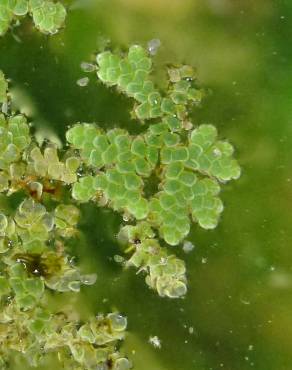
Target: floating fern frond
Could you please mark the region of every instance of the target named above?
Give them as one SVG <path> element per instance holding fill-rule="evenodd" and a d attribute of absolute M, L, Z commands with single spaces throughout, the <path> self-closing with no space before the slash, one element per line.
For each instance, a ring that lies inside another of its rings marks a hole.
<path fill-rule="evenodd" d="M 158 229 L 162 238 L 170 245 L 177 245 L 187 236 L 190 230 L 191 221 L 198 222 L 201 227 L 208 229 L 216 227 L 220 215 L 223 209 L 222 201 L 218 198 L 220 187 L 216 179 L 224 182 L 240 176 L 240 169 L 237 162 L 232 158 L 233 148 L 228 142 L 216 141 L 217 131 L 213 125 L 202 125 L 190 132 L 186 140 L 179 132 L 170 132 L 168 126 L 165 122 L 151 125 L 145 133 L 137 136 L 131 136 L 124 130 L 115 129 L 106 133 L 94 125 L 86 124 L 78 124 L 67 131 L 67 139 L 74 149 L 79 149 L 81 159 L 85 165 L 94 170 L 97 174 L 83 177 L 73 187 L 73 197 L 80 201 L 97 200 L 102 206 L 106 204 L 113 209 L 126 214 L 138 220 L 146 219 L 153 227 Z M 159 191 L 146 198 L 144 191 L 145 181 L 151 175 L 157 177 Z"/>
<path fill-rule="evenodd" d="M 63 26 L 66 16 L 66 10 L 64 6 L 63 6 L 61 2 L 57 2 L 40 0 L 29 0 L 29 8 L 35 25 L 42 33 L 51 34 L 55 34 Z"/>
<path fill-rule="evenodd" d="M 131 258 L 127 261 L 126 266 L 133 266 L 146 273 L 146 278 L 145 280 L 149 287 L 157 291 L 159 295 L 163 297 L 166 296 L 170 298 L 178 298 L 184 296 L 186 292 L 186 271 L 184 262 L 173 255 L 169 255 L 166 249 L 160 246 L 158 242 L 155 238 L 155 234 L 150 226 L 147 222 L 142 222 L 134 226 L 125 226 L 121 229 L 118 237 L 128 248 L 129 252 L 131 252 Z"/>
<path fill-rule="evenodd" d="M 239 178 L 240 174 L 240 168 L 237 161 L 232 158 L 234 150 L 230 143 L 221 141 L 217 141 L 217 131 L 215 127 L 211 125 L 202 125 L 192 132 L 191 135 L 189 147 L 189 158 L 186 164 L 189 167 L 202 173 L 216 178 L 220 181 L 223 182 Z"/>
<path fill-rule="evenodd" d="M 176 245 L 183 241 L 190 231 L 191 224 L 196 222 L 205 229 L 214 229 L 224 208 L 219 196 L 220 184 L 240 177 L 240 168 L 233 156 L 233 146 L 217 139 L 217 129 L 213 126 L 204 124 L 191 130 L 192 126 L 189 117 L 190 106 L 200 104 L 203 93 L 196 85 L 196 75 L 193 68 L 185 65 L 168 68 L 169 84 L 165 91 L 159 91 L 152 81 L 152 60 L 146 49 L 134 44 L 126 55 L 116 54 L 107 51 L 97 55 L 97 77 L 108 86 L 116 86 L 120 92 L 135 100 L 134 112 L 139 121 L 150 120 L 150 125 L 142 134 L 134 136 L 124 130 L 116 129 L 106 132 L 94 125 L 86 124 L 78 124 L 68 130 L 67 139 L 73 149 L 78 150 L 84 169 L 84 175 L 73 186 L 72 194 L 74 199 L 84 202 L 91 200 L 95 201 L 101 206 L 107 206 L 123 214 L 131 221 L 146 221 L 149 226 L 158 231 L 159 237 L 171 246 Z M 138 267 L 134 260 L 141 253 L 147 253 L 148 240 L 141 248 L 135 248 L 136 251 L 130 261 Z M 158 189 L 152 186 L 146 196 L 145 186 L 148 179 L 158 185 Z M 159 242 L 153 237 L 149 245 L 155 245 L 160 254 Z M 157 288 L 160 295 L 172 295 L 163 293 Z M 148 282 L 154 281 L 149 274 Z M 141 222 L 139 229 L 146 224 Z M 149 283 L 153 288 L 155 283 Z M 148 271 L 152 271 L 148 265 Z"/>
<path fill-rule="evenodd" d="M 32 16 L 36 28 L 40 30 L 42 33 L 49 34 L 55 34 L 64 24 L 66 16 L 66 10 L 62 3 L 46 0 L 2 0 L 0 6 L 0 36 L 5 34 L 12 22 L 28 14 Z"/>
<path fill-rule="evenodd" d="M 151 78 L 152 61 L 149 55 L 145 49 L 137 44 L 129 48 L 127 56 L 121 56 L 107 51 L 97 55 L 98 77 L 101 81 L 109 86 L 117 86 L 118 90 L 130 97 L 134 98 L 137 103 L 134 109 L 134 113 L 138 119 L 143 120 L 151 119 L 161 117 L 166 117 L 175 126 L 172 128 L 181 127 L 188 114 L 187 110 L 189 103 L 200 103 L 202 96 L 202 92 L 194 86 L 193 81 L 195 74 L 193 68 L 189 66 L 185 66 L 169 69 L 170 81 L 169 89 L 163 94 L 156 88 Z M 180 121 L 171 119 L 176 116 Z"/>

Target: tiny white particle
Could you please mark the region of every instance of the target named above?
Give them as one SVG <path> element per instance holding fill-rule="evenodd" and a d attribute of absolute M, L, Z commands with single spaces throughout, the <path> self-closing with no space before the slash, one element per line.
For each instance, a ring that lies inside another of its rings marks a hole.
<path fill-rule="evenodd" d="M 222 156 L 222 152 L 217 148 L 216 148 L 213 150 L 213 154 L 217 157 L 221 157 Z"/>
<path fill-rule="evenodd" d="M 196 247 L 189 241 L 185 241 L 183 245 L 183 248 L 182 248 L 185 253 L 189 253 Z"/>
<path fill-rule="evenodd" d="M 161 346 L 161 340 L 156 336 L 150 336 L 149 338 L 149 342 L 152 346 L 153 345 L 154 348 L 159 348 L 160 350 Z"/>

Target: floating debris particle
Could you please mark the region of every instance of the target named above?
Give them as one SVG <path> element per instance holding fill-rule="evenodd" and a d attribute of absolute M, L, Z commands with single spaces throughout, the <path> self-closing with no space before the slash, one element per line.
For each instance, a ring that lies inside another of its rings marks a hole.
<path fill-rule="evenodd" d="M 186 253 L 190 253 L 195 247 L 190 241 L 185 241 L 183 245 L 183 251 Z"/>
<path fill-rule="evenodd" d="M 160 350 L 161 346 L 161 340 L 156 336 L 150 336 L 149 339 L 149 343 L 155 348 L 159 348 Z"/>
<path fill-rule="evenodd" d="M 89 78 L 87 77 L 83 77 L 85 78 L 79 78 L 81 79 L 77 80 L 77 85 L 81 87 L 83 87 L 87 86 L 89 82 Z"/>
<path fill-rule="evenodd" d="M 222 156 L 222 152 L 217 148 L 216 148 L 213 150 L 213 154 L 217 157 L 221 157 Z"/>
<path fill-rule="evenodd" d="M 122 263 L 126 260 L 125 259 L 123 256 L 119 255 L 115 255 L 114 257 L 114 261 L 117 263 Z"/>
<path fill-rule="evenodd" d="M 86 62 L 82 62 L 80 65 L 81 69 L 85 72 L 88 73 L 92 72 L 96 70 L 96 66 L 90 63 Z"/>

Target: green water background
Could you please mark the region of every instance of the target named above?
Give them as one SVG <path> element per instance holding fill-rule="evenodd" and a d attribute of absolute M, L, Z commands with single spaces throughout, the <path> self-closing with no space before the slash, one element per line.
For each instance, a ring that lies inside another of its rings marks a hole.
<path fill-rule="evenodd" d="M 96 83 L 96 77 L 91 76 L 89 86 L 81 88 L 75 82 L 84 75 L 80 69 L 80 62 L 92 59 L 92 53 L 109 39 L 113 48 L 136 43 L 146 44 L 150 39 L 160 38 L 162 45 L 155 59 L 159 70 L 168 62 L 184 62 L 197 66 L 200 83 L 210 91 L 201 108 L 195 110 L 192 119 L 195 124 L 212 123 L 216 125 L 222 138 L 227 138 L 234 144 L 242 169 L 241 179 L 223 186 L 222 198 L 226 207 L 219 225 L 214 231 L 203 231 L 197 225 L 193 227 L 189 238 L 196 246 L 191 254 L 185 255 L 178 246 L 173 251 L 186 259 L 190 291 L 184 300 L 161 299 L 146 287 L 142 276 L 136 276 L 134 269 L 124 272 L 112 259 L 120 251 L 115 236 L 119 229 L 120 217 L 112 212 L 84 205 L 81 225 L 84 235 L 78 242 L 75 251 L 84 270 L 98 273 L 96 286 L 84 288 L 78 306 L 82 316 L 116 308 L 129 317 L 129 334 L 124 347 L 139 370 L 292 370 L 292 364 L 292 206 L 292 0 L 249 0 L 103 0 L 66 2 L 74 6 L 68 16 L 65 30 L 51 38 L 32 31 L 29 21 L 0 40 L 0 67 L 11 80 L 11 87 L 20 104 L 33 118 L 36 129 L 48 128 L 62 139 L 67 126 L 78 121 L 99 123 L 104 127 L 125 127 L 135 132 L 137 123 L 129 119 L 130 100 Z M 149 336 L 157 335 L 161 339 L 162 349 L 156 349 L 148 343 Z M 24 362 L 17 368 L 26 369 Z M 53 368 L 51 363 L 45 369 Z"/>

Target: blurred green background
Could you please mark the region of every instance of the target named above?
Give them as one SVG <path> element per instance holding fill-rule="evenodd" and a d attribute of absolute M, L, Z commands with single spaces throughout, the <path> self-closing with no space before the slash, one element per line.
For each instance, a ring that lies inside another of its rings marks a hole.
<path fill-rule="evenodd" d="M 104 127 L 126 127 L 134 132 L 136 123 L 129 116 L 130 101 L 98 83 L 93 75 L 87 88 L 78 86 L 76 81 L 85 75 L 80 68 L 80 62 L 91 60 L 97 50 L 107 43 L 113 48 L 124 48 L 133 43 L 146 43 L 153 38 L 159 38 L 162 44 L 155 59 L 159 71 L 167 62 L 184 62 L 196 66 L 201 84 L 208 89 L 208 95 L 201 107 L 195 110 L 192 117 L 194 124 L 211 123 L 217 125 L 221 138 L 228 138 L 234 145 L 243 170 L 240 180 L 224 186 L 222 192 L 225 208 L 220 224 L 215 231 L 204 231 L 194 226 L 189 238 L 195 245 L 193 252 L 185 256 L 179 246 L 173 251 L 186 259 L 190 290 L 184 300 L 161 299 L 146 287 L 142 276 L 135 276 L 135 270 L 123 271 L 112 259 L 120 250 L 115 238 L 121 218 L 109 211 L 98 210 L 91 206 L 83 207 L 81 226 L 84 232 L 74 250 L 83 268 L 98 274 L 97 285 L 84 289 L 78 305 L 81 316 L 116 308 L 129 317 L 129 334 L 124 346 L 138 370 L 292 370 L 292 238 L 291 218 L 292 188 L 292 0 L 78 0 L 66 2 L 70 8 L 65 29 L 56 36 L 47 37 L 33 31 L 29 20 L 0 40 L 0 67 L 11 80 L 14 95 L 22 109 L 31 116 L 37 130 L 54 132 L 62 141 L 67 126 L 77 121 L 96 122 Z M 159 336 L 162 345 L 161 349 L 156 349 L 148 343 L 149 336 Z"/>

